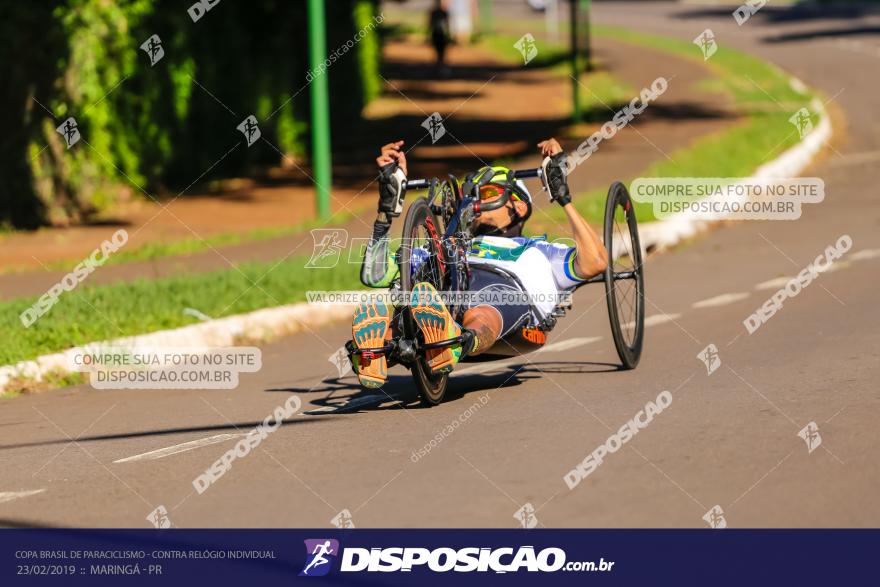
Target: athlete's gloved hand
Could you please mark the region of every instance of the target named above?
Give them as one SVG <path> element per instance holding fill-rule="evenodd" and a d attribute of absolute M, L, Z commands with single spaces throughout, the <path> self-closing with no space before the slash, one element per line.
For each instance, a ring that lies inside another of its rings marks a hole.
<path fill-rule="evenodd" d="M 553 155 L 546 157 L 542 163 L 543 179 L 545 186 L 549 192 L 551 201 L 557 201 L 562 207 L 572 202 L 569 188 L 567 184 L 565 172 L 565 155 L 562 150 Z"/>
<path fill-rule="evenodd" d="M 396 217 L 400 215 L 402 211 L 406 184 L 406 176 L 395 161 L 380 167 L 379 182 L 379 198 L 378 211 L 383 212 L 390 217 Z"/>
<path fill-rule="evenodd" d="M 379 202 L 378 211 L 385 214 L 388 218 L 399 216 L 402 211 L 406 185 L 407 165 L 405 153 L 401 149 L 404 141 L 399 141 L 382 146 L 380 156 L 375 160 L 380 169 L 379 180 Z"/>

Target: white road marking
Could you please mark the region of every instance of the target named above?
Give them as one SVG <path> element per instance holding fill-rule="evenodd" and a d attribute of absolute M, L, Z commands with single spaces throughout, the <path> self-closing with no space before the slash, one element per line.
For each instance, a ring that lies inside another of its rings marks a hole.
<path fill-rule="evenodd" d="M 880 257 L 880 249 L 862 249 L 849 256 L 847 260 L 841 260 L 827 266 L 823 269 L 817 268 L 817 273 L 821 274 L 834 272 L 851 267 L 852 261 L 868 260 Z M 760 283 L 754 286 L 754 289 L 759 290 L 779 289 L 787 285 L 789 281 L 796 279 L 795 277 L 783 276 Z"/>
<path fill-rule="evenodd" d="M 645 328 L 674 321 L 682 317 L 682 314 L 654 314 L 656 315 L 649 316 L 645 318 L 644 322 Z M 624 328 L 631 328 L 634 326 L 634 322 L 629 322 L 624 325 Z"/>
<path fill-rule="evenodd" d="M 834 272 L 843 269 L 847 268 L 851 263 L 847 261 L 838 261 L 833 264 L 825 267 L 827 268 L 821 269 L 817 268 L 817 273 L 821 275 L 821 274 Z"/>
<path fill-rule="evenodd" d="M 477 364 L 475 366 L 453 372 L 454 375 L 477 374 L 489 372 L 505 368 L 510 365 L 529 360 L 518 356 L 507 359 Z M 549 344 L 529 354 L 529 356 L 551 352 L 556 352 L 578 347 L 601 340 L 601 337 L 577 337 Z"/>
<path fill-rule="evenodd" d="M 717 307 L 733 303 L 749 297 L 749 292 L 738 292 L 736 293 L 727 293 L 693 303 L 692 307 L 697 309 L 709 307 Z"/>
<path fill-rule="evenodd" d="M 755 289 L 759 290 L 778 289 L 784 286 L 793 278 L 791 277 L 778 277 L 755 285 Z"/>
<path fill-rule="evenodd" d="M 246 436 L 246 434 L 240 433 L 234 434 L 221 434 L 210 437 L 183 443 L 120 459 L 114 461 L 114 463 L 121 463 L 145 460 L 154 460 L 175 454 L 222 442 L 229 440 Z"/>
<path fill-rule="evenodd" d="M 6 492 L 0 492 L 0 503 L 4 503 L 16 499 L 20 498 L 27 497 L 45 492 L 46 490 L 44 487 L 43 489 L 31 490 L 18 491 Z"/>
<path fill-rule="evenodd" d="M 862 260 L 866 260 L 875 258 L 880 257 L 880 249 L 863 249 L 853 253 L 850 257 L 850 259 L 855 261 Z"/>
<path fill-rule="evenodd" d="M 573 337 L 575 338 L 568 339 L 554 343 L 548 344 L 534 352 L 542 353 L 566 350 L 595 342 L 602 339 L 599 337 Z"/>
<path fill-rule="evenodd" d="M 345 404 L 341 406 L 324 406 L 302 412 L 297 415 L 305 417 L 318 414 L 336 412 L 348 407 L 349 405 Z"/>

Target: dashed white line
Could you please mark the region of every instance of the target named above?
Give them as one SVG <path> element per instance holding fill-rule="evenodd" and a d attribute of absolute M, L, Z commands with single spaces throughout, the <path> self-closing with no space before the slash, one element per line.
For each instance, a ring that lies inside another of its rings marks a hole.
<path fill-rule="evenodd" d="M 601 340 L 601 337 L 575 337 L 550 344 L 548 344 L 534 352 L 539 353 L 543 353 L 567 350 L 595 342 Z"/>
<path fill-rule="evenodd" d="M 15 499 L 27 497 L 45 492 L 46 490 L 44 487 L 43 489 L 31 490 L 18 491 L 4 492 L 0 492 L 0 503 L 4 503 Z"/>
<path fill-rule="evenodd" d="M 793 277 L 779 277 L 758 284 L 753 287 L 757 290 L 778 289 L 786 285 Z"/>
<path fill-rule="evenodd" d="M 819 274 L 835 272 L 850 267 L 852 261 L 857 261 L 868 260 L 880 257 L 880 249 L 863 249 L 849 255 L 848 261 L 839 261 L 820 270 L 817 268 Z M 753 287 L 757 290 L 763 290 L 778 289 L 787 285 L 795 277 L 791 276 L 782 276 L 759 283 Z"/>
<path fill-rule="evenodd" d="M 837 261 L 836 263 L 829 265 L 824 268 L 817 268 L 817 273 L 821 275 L 822 274 L 834 272 L 847 268 L 848 268 L 851 263 L 848 261 Z"/>
<path fill-rule="evenodd" d="M 235 434 L 221 434 L 210 437 L 179 444 L 120 459 L 114 461 L 114 463 L 121 463 L 145 460 L 154 460 L 218 443 L 245 436 L 242 432 Z"/>
<path fill-rule="evenodd" d="M 682 317 L 682 314 L 676 314 L 656 314 L 645 318 L 644 322 L 645 328 L 675 321 Z M 629 322 L 624 325 L 624 328 L 631 328 L 634 324 L 634 322 Z"/>
<path fill-rule="evenodd" d="M 737 302 L 750 296 L 749 292 L 738 292 L 736 293 L 727 293 L 693 303 L 692 307 L 696 309 L 711 307 L 717 307 Z"/>
<path fill-rule="evenodd" d="M 531 353 L 531 355 L 542 354 L 549 352 L 556 352 L 578 347 L 601 340 L 602 337 L 576 337 L 547 345 Z M 508 359 L 483 363 L 461 370 L 454 371 L 454 375 L 473 374 L 478 374 L 503 369 L 512 364 L 518 363 L 523 361 L 522 357 L 517 356 Z"/>
<path fill-rule="evenodd" d="M 857 261 L 862 260 L 866 260 L 875 258 L 880 257 L 880 249 L 863 249 L 856 252 L 851 255 L 851 260 Z"/>

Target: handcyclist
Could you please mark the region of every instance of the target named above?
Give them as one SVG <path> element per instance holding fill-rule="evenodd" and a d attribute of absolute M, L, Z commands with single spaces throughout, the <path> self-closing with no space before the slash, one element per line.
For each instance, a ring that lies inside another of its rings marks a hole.
<path fill-rule="evenodd" d="M 469 291 L 475 299 L 464 312 L 462 324 L 457 324 L 432 285 L 426 282 L 414 284 L 409 309 L 427 344 L 463 336 L 460 345 L 426 350 L 427 363 L 433 373 L 449 372 L 463 356 L 480 354 L 514 337 L 524 337 L 523 328 L 536 310 L 543 319 L 553 310 L 560 293 L 572 290 L 578 284 L 605 271 L 609 258 L 601 240 L 571 203 L 571 196 L 563 170 L 564 153 L 559 143 L 552 138 L 538 143 L 538 148 L 545 157 L 545 181 L 552 199 L 560 205 L 568 218 L 575 247 L 548 242 L 543 238 L 522 237 L 522 229 L 532 212 L 532 199 L 523 182 L 509 179 L 508 169 L 500 166 L 481 168 L 471 180 L 476 183 L 491 176 L 491 180 L 479 189 L 482 205 L 498 200 L 507 188 L 512 196 L 500 209 L 482 212 L 474 221 L 474 238 L 467 258 L 470 269 Z M 398 195 L 405 184 L 408 170 L 402 140 L 383 146 L 376 161 L 380 169 L 380 196 L 377 216 L 361 267 L 361 282 L 370 287 L 388 287 L 398 275 L 399 270 L 390 250 L 388 237 L 392 216 L 398 214 Z M 355 310 L 352 329 L 354 345 L 358 348 L 379 348 L 391 337 L 392 308 L 381 302 L 360 304 Z M 380 387 L 387 378 L 387 361 L 383 354 L 364 360 L 356 352 L 353 356 L 353 366 L 363 387 Z M 544 344 L 542 331 L 538 336 L 525 336 L 529 343 Z M 524 299 L 510 294 L 525 293 L 534 301 L 534 307 Z"/>

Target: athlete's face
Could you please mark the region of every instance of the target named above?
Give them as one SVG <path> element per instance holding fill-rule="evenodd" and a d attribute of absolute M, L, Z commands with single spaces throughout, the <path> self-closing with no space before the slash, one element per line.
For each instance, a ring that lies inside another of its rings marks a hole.
<path fill-rule="evenodd" d="M 505 229 L 519 217 L 524 217 L 528 209 L 526 203 L 521 201 L 510 199 L 505 206 L 496 210 L 482 212 L 480 216 L 475 220 L 475 225 L 500 229 Z M 501 195 L 480 199 L 483 205 L 496 201 Z"/>

